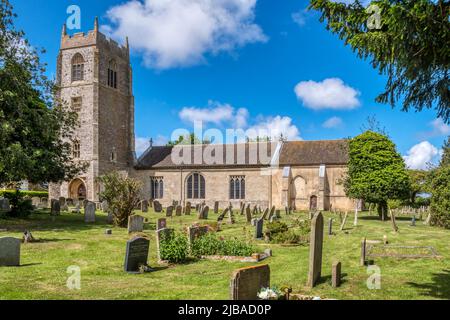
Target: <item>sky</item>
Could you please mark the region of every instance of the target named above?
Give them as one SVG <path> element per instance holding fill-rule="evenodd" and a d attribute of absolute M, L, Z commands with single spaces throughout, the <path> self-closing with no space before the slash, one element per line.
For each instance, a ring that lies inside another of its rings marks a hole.
<path fill-rule="evenodd" d="M 361 60 L 320 22 L 318 13 L 307 10 L 308 0 L 106 0 L 100 1 L 74 0 L 11 0 L 17 14 L 16 26 L 24 31 L 32 46 L 47 50 L 40 58 L 48 64 L 47 74 L 54 78 L 62 25 L 68 22 L 69 34 L 93 29 L 94 18 L 98 15 L 101 32 L 122 43 L 129 37 L 134 80 L 136 152 L 143 153 L 151 137 L 155 144 L 164 144 L 175 137 L 181 128 L 192 132 L 194 121 L 201 121 L 204 129 L 219 130 L 225 136 L 226 129 L 241 129 L 247 134 L 278 136 L 282 134 L 290 140 L 311 140 L 338 139 L 356 136 L 366 128 L 368 117 L 375 118 L 394 142 L 410 168 L 425 169 L 429 162 L 436 163 L 439 159 L 443 142 L 450 133 L 450 126 L 437 119 L 434 110 L 402 112 L 399 104 L 395 107 L 376 103 L 375 98 L 384 88 L 386 78 L 371 67 L 370 62 Z M 80 20 L 74 19 L 79 7 Z"/>

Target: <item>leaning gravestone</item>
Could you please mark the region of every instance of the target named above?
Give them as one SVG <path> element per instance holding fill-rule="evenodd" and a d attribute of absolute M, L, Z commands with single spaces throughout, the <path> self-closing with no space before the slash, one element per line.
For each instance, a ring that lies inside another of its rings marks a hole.
<path fill-rule="evenodd" d="M 262 219 L 266 220 L 268 216 L 269 212 L 269 210 L 267 207 L 264 211 L 263 216 L 262 214 Z"/>
<path fill-rule="evenodd" d="M 257 266 L 243 268 L 235 270 L 232 275 L 230 283 L 230 300 L 258 300 L 258 294 L 262 288 L 270 288 L 270 270 L 269 265 L 265 265 Z"/>
<path fill-rule="evenodd" d="M 172 217 L 173 213 L 173 206 L 169 206 L 168 208 L 167 206 L 166 213 L 166 217 Z"/>
<path fill-rule="evenodd" d="M 209 206 L 208 208 L 208 206 L 204 206 L 200 213 L 198 217 L 198 219 L 206 219 L 204 220 L 208 219 Z"/>
<path fill-rule="evenodd" d="M 214 203 L 214 213 L 217 214 L 218 214 L 219 210 L 219 203 L 220 202 L 216 201 Z"/>
<path fill-rule="evenodd" d="M 177 205 L 176 208 L 176 216 L 181 216 L 182 214 L 182 207 L 181 205 Z"/>
<path fill-rule="evenodd" d="M 234 224 L 235 222 L 233 211 L 232 209 L 229 209 L 228 216 L 228 224 Z"/>
<path fill-rule="evenodd" d="M 222 222 L 227 213 L 228 213 L 229 209 L 230 208 L 225 208 L 225 209 L 219 216 L 217 220 L 218 222 Z"/>
<path fill-rule="evenodd" d="M 144 212 L 148 212 L 148 201 L 146 200 L 142 200 L 141 203 L 141 211 Z"/>
<path fill-rule="evenodd" d="M 255 239 L 259 239 L 263 238 L 263 222 L 264 222 L 263 218 L 258 218 L 260 219 L 255 219 Z"/>
<path fill-rule="evenodd" d="M 272 207 L 269 214 L 268 218 L 269 220 L 273 217 L 275 213 L 275 208 L 276 210 L 275 206 L 272 206 Z"/>
<path fill-rule="evenodd" d="M 96 207 L 95 203 L 88 201 L 85 207 L 84 217 L 85 223 L 94 223 L 96 219 L 95 215 Z"/>
<path fill-rule="evenodd" d="M 0 237 L 0 266 L 20 266 L 20 248 L 21 242 L 19 239 L 11 237 Z"/>
<path fill-rule="evenodd" d="M 124 268 L 125 272 L 133 273 L 137 273 L 142 265 L 146 266 L 147 264 L 148 254 L 150 241 L 148 239 L 141 237 L 136 237 L 128 241 L 127 240 Z"/>
<path fill-rule="evenodd" d="M 128 233 L 142 232 L 143 231 L 144 223 L 144 217 L 137 215 L 130 215 L 128 219 Z"/>
<path fill-rule="evenodd" d="M 51 214 L 52 216 L 56 216 L 60 215 L 60 211 L 61 209 L 60 205 L 60 201 L 55 199 L 52 199 L 51 202 Z"/>
<path fill-rule="evenodd" d="M 323 222 L 323 216 L 321 212 L 316 213 L 311 222 L 310 245 L 309 264 L 309 268 L 308 281 L 307 285 L 312 288 L 320 278 L 321 274 L 322 260 L 323 236 L 323 231 L 324 227 Z"/>

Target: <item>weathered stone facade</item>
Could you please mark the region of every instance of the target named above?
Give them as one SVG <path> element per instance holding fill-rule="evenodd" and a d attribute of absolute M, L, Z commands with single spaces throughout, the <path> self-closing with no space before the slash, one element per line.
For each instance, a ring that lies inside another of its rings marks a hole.
<path fill-rule="evenodd" d="M 77 111 L 79 115 L 79 126 L 73 139 L 79 142 L 78 160 L 90 163 L 88 169 L 76 179 L 49 186 L 50 198 L 66 197 L 99 201 L 100 186 L 96 181 L 97 177 L 116 170 L 141 180 L 143 184 L 142 199 L 156 199 L 164 206 L 170 206 L 174 200 L 183 206 L 189 201 L 193 206 L 205 202 L 211 209 L 217 200 L 221 208 L 228 207 L 230 202 L 236 210 L 242 202 L 267 208 L 274 206 L 278 209 L 288 207 L 301 210 L 314 209 L 321 210 L 354 208 L 354 202 L 346 197 L 340 181 L 347 167 L 346 142 L 342 140 L 326 141 L 279 142 L 269 144 L 266 162 L 258 156 L 252 158 L 251 151 L 260 148 L 261 144 L 252 143 L 223 146 L 224 159 L 230 155 L 230 149 L 243 150 L 246 159 L 242 163 L 237 159 L 231 163 L 207 163 L 175 165 L 171 157 L 173 150 L 169 147 L 151 147 L 137 160 L 134 154 L 134 102 L 128 41 L 124 47 L 100 34 L 96 20 L 94 30 L 69 36 L 63 28 L 57 67 L 57 81 L 59 88 L 56 98 L 69 107 L 73 107 L 74 99 L 81 99 L 81 105 Z M 204 197 L 189 197 L 187 181 L 193 173 L 204 180 Z M 230 180 L 237 177 L 245 182 L 245 196 L 235 199 L 230 198 Z M 156 197 L 151 183 L 156 176 L 161 182 L 161 194 Z M 74 68 L 79 67 L 81 60 L 83 65 L 83 78 L 74 80 Z M 117 84 L 111 85 L 111 67 L 116 73 Z M 197 151 L 204 151 L 205 147 L 199 146 Z M 78 55 L 77 63 L 73 62 Z"/>

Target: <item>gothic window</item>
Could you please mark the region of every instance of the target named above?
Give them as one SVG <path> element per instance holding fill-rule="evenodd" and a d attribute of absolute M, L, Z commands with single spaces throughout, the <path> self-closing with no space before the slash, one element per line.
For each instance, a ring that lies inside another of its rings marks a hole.
<path fill-rule="evenodd" d="M 73 158 L 80 158 L 81 155 L 80 142 L 79 140 L 74 140 L 73 143 L 72 150 Z"/>
<path fill-rule="evenodd" d="M 109 63 L 108 72 L 108 86 L 112 88 L 117 89 L 117 65 L 115 61 L 113 60 L 112 59 Z"/>
<path fill-rule="evenodd" d="M 71 105 L 72 111 L 76 112 L 80 112 L 82 107 L 82 98 L 80 97 L 75 97 L 71 99 L 73 100 L 72 101 Z"/>
<path fill-rule="evenodd" d="M 188 177 L 186 185 L 187 194 L 187 198 L 190 199 L 205 199 L 205 181 L 204 177 L 200 174 L 196 173 L 193 173 Z"/>
<path fill-rule="evenodd" d="M 72 61 L 72 82 L 76 81 L 80 81 L 84 80 L 84 64 L 85 62 L 83 56 L 78 53 L 73 56 Z"/>
<path fill-rule="evenodd" d="M 151 180 L 151 195 L 152 199 L 162 199 L 164 194 L 164 184 L 163 177 L 152 177 Z"/>
<path fill-rule="evenodd" d="M 229 188 L 229 195 L 230 199 L 245 199 L 245 176 L 232 176 L 230 177 Z"/>

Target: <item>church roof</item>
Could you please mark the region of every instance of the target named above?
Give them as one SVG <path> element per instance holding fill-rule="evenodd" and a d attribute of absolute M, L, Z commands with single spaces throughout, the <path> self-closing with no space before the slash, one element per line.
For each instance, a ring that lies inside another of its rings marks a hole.
<path fill-rule="evenodd" d="M 274 142 L 245 143 L 237 144 L 228 144 L 161 146 L 155 146 L 148 149 L 138 160 L 136 165 L 136 169 L 152 169 L 209 168 L 268 167 L 272 162 L 277 163 L 281 166 L 310 165 L 318 165 L 322 164 L 335 165 L 345 165 L 348 161 L 348 140 L 323 140 L 321 141 L 288 141 L 281 144 Z"/>

